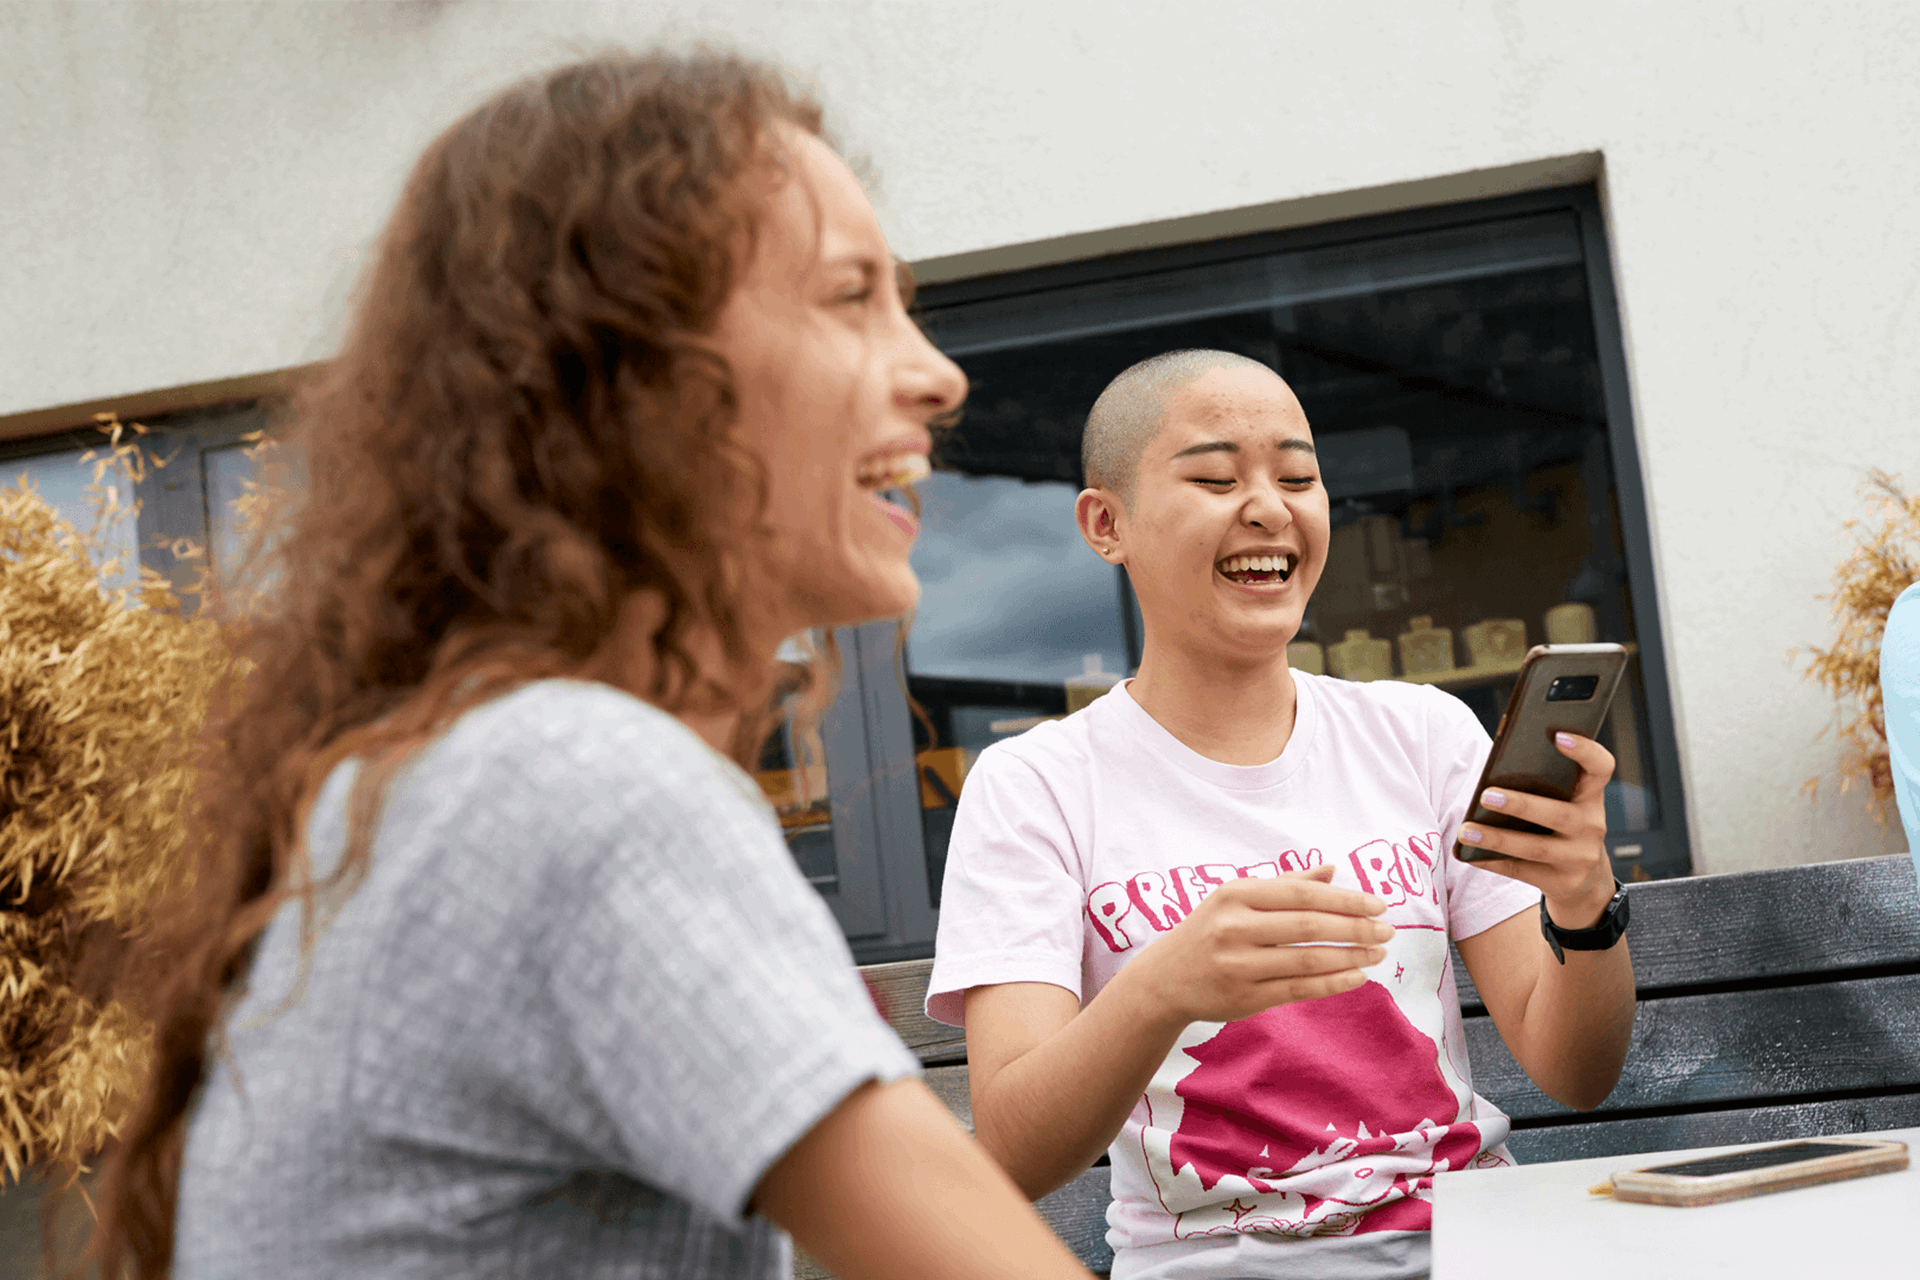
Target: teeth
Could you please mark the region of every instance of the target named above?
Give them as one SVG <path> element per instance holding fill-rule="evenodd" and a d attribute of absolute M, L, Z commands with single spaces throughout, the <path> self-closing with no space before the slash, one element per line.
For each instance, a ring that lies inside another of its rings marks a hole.
<path fill-rule="evenodd" d="M 926 457 L 916 453 L 891 455 L 870 461 L 861 467 L 857 478 L 862 487 L 881 490 L 907 487 L 924 479 L 930 474 L 930 466 Z"/>
<path fill-rule="evenodd" d="M 1241 555 L 1228 558 L 1220 563 L 1222 573 L 1256 572 L 1290 574 L 1298 557 L 1288 554 L 1284 555 Z"/>

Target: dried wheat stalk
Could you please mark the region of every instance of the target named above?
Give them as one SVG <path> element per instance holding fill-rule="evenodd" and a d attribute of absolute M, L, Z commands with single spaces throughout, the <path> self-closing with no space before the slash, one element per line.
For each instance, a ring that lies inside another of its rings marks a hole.
<path fill-rule="evenodd" d="M 1894 792 L 1879 679 L 1880 646 L 1887 616 L 1896 597 L 1920 577 L 1920 497 L 1906 493 L 1898 477 L 1876 469 L 1864 490 L 1876 510 L 1865 520 L 1848 521 L 1847 529 L 1859 530 L 1856 548 L 1836 569 L 1831 599 L 1839 633 L 1831 648 L 1811 648 L 1812 661 L 1806 674 L 1833 694 L 1839 704 L 1837 725 L 1845 749 L 1839 777 L 1842 792 L 1864 780 L 1870 791 L 1876 815 L 1884 821 Z M 1806 784 L 1810 793 L 1817 790 L 1818 778 Z"/>
<path fill-rule="evenodd" d="M 211 693 L 233 675 L 218 627 L 210 618 L 184 617 L 162 574 L 143 568 L 139 586 L 108 593 L 94 560 L 107 527 L 136 513 L 119 507 L 117 486 L 102 483 L 110 470 L 136 479 L 148 460 L 110 418 L 106 449 L 90 454 L 97 522 L 85 533 L 65 522 L 24 482 L 0 485 L 0 1171 L 0 1188 L 35 1164 L 77 1168 L 118 1129 L 149 1062 L 150 1030 L 132 1010 L 110 998 L 104 977 L 78 971 L 79 942 L 138 935 L 150 903 L 181 876 L 182 825 L 192 782 L 187 760 Z"/>

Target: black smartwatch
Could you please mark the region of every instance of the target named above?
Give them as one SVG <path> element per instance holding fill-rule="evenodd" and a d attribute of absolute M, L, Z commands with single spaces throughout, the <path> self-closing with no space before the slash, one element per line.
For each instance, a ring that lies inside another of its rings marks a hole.
<path fill-rule="evenodd" d="M 1615 878 L 1615 891 L 1600 919 L 1593 927 L 1577 930 L 1562 929 L 1553 922 L 1549 915 L 1544 894 L 1541 899 L 1540 917 L 1543 934 L 1558 963 L 1565 965 L 1564 950 L 1597 951 L 1609 949 L 1625 934 L 1629 921 L 1629 902 L 1624 886 Z"/>

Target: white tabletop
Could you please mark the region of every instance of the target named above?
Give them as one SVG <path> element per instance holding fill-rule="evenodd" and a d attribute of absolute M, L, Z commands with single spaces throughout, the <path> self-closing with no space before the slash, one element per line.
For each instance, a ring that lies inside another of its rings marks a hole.
<path fill-rule="evenodd" d="M 1588 1188 L 1623 1170 L 1741 1149 L 1718 1147 L 1443 1174 L 1434 1179 L 1433 1280 L 1639 1280 L 1792 1277 L 1920 1277 L 1920 1158 L 1906 1170 L 1703 1206 L 1677 1207 L 1624 1202 L 1589 1194 Z M 1920 1157 L 1920 1128 L 1859 1135 L 1904 1141 Z"/>

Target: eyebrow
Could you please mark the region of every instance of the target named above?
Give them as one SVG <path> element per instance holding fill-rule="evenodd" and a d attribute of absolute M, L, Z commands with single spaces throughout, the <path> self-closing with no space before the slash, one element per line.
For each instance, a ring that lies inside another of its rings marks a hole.
<path fill-rule="evenodd" d="M 820 265 L 830 270 L 852 267 L 858 270 L 864 278 L 873 279 L 879 276 L 884 269 L 882 262 L 869 253 L 861 250 L 852 250 L 820 259 Z"/>
<path fill-rule="evenodd" d="M 910 263 L 893 257 L 877 258 L 862 250 L 853 250 L 823 260 L 823 265 L 829 269 L 850 266 L 859 270 L 864 280 L 869 284 L 875 283 L 884 274 L 890 270 L 904 306 L 911 309 L 917 292 L 917 283 Z"/>
<path fill-rule="evenodd" d="M 1241 453 L 1240 445 L 1230 441 L 1211 441 L 1190 446 L 1173 454 L 1175 460 L 1190 456 L 1212 453 Z M 1313 455 L 1316 451 L 1311 441 L 1298 437 L 1287 437 L 1277 442 L 1275 448 L 1280 451 L 1297 451 Z"/>

